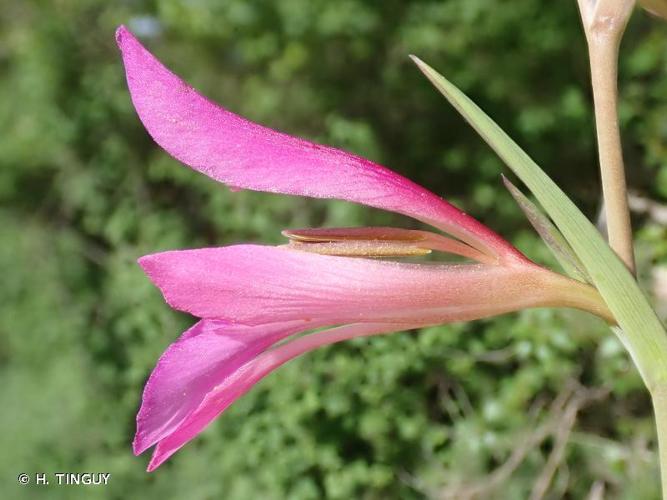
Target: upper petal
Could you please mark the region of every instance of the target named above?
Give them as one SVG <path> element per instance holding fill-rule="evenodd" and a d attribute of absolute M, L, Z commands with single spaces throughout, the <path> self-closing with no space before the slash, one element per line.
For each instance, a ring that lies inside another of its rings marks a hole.
<path fill-rule="evenodd" d="M 117 41 L 122 53 L 132 100 L 140 119 L 156 142 L 177 159 L 214 179 L 238 188 L 323 198 L 342 199 L 404 214 L 437 227 L 495 257 L 510 259 L 520 256 L 517 250 L 491 230 L 431 192 L 386 168 L 355 155 L 286 135 L 249 121 L 222 108 L 199 94 L 161 64 L 124 26 L 117 30 Z"/>
<path fill-rule="evenodd" d="M 201 320 L 188 330 L 163 353 L 145 386 L 140 410 L 137 416 L 137 430 L 133 444 L 134 453 L 139 454 L 178 428 L 184 419 L 198 407 L 209 392 L 247 362 L 281 339 L 303 330 L 305 322 L 301 321 L 250 327 L 217 320 Z"/>
<path fill-rule="evenodd" d="M 413 264 L 313 254 L 287 248 L 250 245 L 239 245 L 227 247 L 163 252 L 143 257 L 138 261 L 152 281 L 160 288 L 169 304 L 175 308 L 203 318 L 218 318 L 246 324 L 259 324 L 297 320 L 317 321 L 326 324 L 342 324 L 363 321 L 402 322 L 417 320 L 437 322 L 469 320 L 529 307 L 554 304 L 554 290 L 542 281 L 546 271 L 534 265 L 501 266 L 480 264 L 450 265 Z"/>

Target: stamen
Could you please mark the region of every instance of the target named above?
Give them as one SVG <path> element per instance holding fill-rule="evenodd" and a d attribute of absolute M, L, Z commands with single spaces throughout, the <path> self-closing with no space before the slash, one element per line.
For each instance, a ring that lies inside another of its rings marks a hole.
<path fill-rule="evenodd" d="M 387 227 L 352 227 L 350 228 L 312 228 L 283 230 L 282 234 L 291 240 L 307 242 L 326 242 L 352 240 L 413 241 L 423 241 L 428 233 L 424 231 L 403 229 Z"/>
<path fill-rule="evenodd" d="M 401 257 L 427 255 L 433 250 L 458 255 L 489 264 L 497 264 L 497 260 L 460 241 L 437 234 L 425 231 L 383 227 L 356 227 L 354 228 L 321 228 L 293 229 L 282 231 L 283 235 L 290 239 L 290 246 L 300 250 L 329 255 L 369 257 Z"/>
<path fill-rule="evenodd" d="M 393 241 L 384 241 L 358 240 L 327 242 L 301 242 L 292 240 L 289 244 L 290 247 L 304 251 L 327 255 L 358 257 L 400 257 L 421 256 L 430 254 L 431 250 L 427 248 L 422 248 L 409 244 Z"/>

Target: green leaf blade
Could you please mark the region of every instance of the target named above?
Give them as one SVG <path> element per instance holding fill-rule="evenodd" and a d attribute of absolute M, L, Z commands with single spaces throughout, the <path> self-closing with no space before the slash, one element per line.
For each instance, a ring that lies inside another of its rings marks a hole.
<path fill-rule="evenodd" d="M 532 192 L 578 256 L 624 333 L 624 340 L 649 390 L 667 382 L 667 335 L 663 326 L 632 275 L 603 239 L 595 227 L 566 195 L 518 145 L 482 110 L 454 85 L 418 58 L 411 56 L 420 69 L 449 102 L 456 108 L 506 164 Z"/>

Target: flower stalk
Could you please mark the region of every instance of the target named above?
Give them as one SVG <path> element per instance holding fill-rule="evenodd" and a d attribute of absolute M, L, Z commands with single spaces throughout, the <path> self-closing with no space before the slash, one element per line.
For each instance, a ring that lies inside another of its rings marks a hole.
<path fill-rule="evenodd" d="M 617 84 L 617 72 L 619 48 L 624 31 L 635 5 L 635 0 L 578 0 L 581 15 L 588 44 L 602 184 L 609 243 L 631 272 L 635 271 L 632 236 L 617 108 L 618 95 Z M 644 337 L 627 337 L 620 332 L 627 345 L 651 395 L 657 429 L 659 464 L 661 473 L 662 497 L 667 499 L 667 379 L 665 375 L 667 356 L 664 338 L 653 338 L 647 343 Z M 642 6 L 657 15 L 667 15 L 667 3 L 662 0 L 649 1 L 639 0 Z M 645 356 L 651 351 L 653 356 Z"/>
<path fill-rule="evenodd" d="M 590 63 L 600 167 L 604 204 L 609 244 L 634 274 L 635 267 L 632 232 L 628 202 L 626 180 L 618 118 L 617 66 L 620 42 L 633 9 L 636 0 L 599 0 L 595 3 L 588 0 L 578 0 L 588 46 Z"/>

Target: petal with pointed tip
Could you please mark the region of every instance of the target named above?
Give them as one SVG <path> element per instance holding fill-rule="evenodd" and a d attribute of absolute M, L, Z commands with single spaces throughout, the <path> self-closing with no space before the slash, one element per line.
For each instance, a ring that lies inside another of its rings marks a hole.
<path fill-rule="evenodd" d="M 251 360 L 219 381 L 204 398 L 199 406 L 189 414 L 171 434 L 165 437 L 158 443 L 148 467 L 148 471 L 153 471 L 185 444 L 192 439 L 235 401 L 246 393 L 262 379 L 283 364 L 300 355 L 321 346 L 356 337 L 374 335 L 425 326 L 420 324 L 382 324 L 369 323 L 358 325 L 350 325 L 312 334 L 290 341 Z"/>
<path fill-rule="evenodd" d="M 553 306 L 570 306 L 588 308 L 575 304 L 577 300 L 600 300 L 591 287 L 550 272 L 533 264 L 508 266 L 476 264 L 416 264 L 312 254 L 283 247 L 239 245 L 227 247 L 163 252 L 142 257 L 139 262 L 151 280 L 160 288 L 168 303 L 175 308 L 203 318 L 214 318 L 252 325 L 295 320 L 314 320 L 326 324 L 345 324 L 357 322 L 466 321 L 530 307 Z"/>
<path fill-rule="evenodd" d="M 502 260 L 520 260 L 524 257 L 507 242 L 485 226 L 426 189 L 386 168 L 355 155 L 286 135 L 249 121 L 222 108 L 202 96 L 162 65 L 125 27 L 121 26 L 116 35 L 125 66 L 128 85 L 133 103 L 142 122 L 155 141 L 174 157 L 195 169 L 221 182 L 237 188 L 322 198 L 342 199 L 408 215 L 439 228 L 481 250 Z"/>
<path fill-rule="evenodd" d="M 188 330 L 164 352 L 150 376 L 144 390 L 141 407 L 137 417 L 137 430 L 133 444 L 134 453 L 138 455 L 164 437 L 172 433 L 190 413 L 196 409 L 207 394 L 218 384 L 240 367 L 279 340 L 306 329 L 304 321 L 264 325 L 252 327 L 216 320 L 201 320 Z M 313 328 L 311 323 L 307 328 Z"/>

